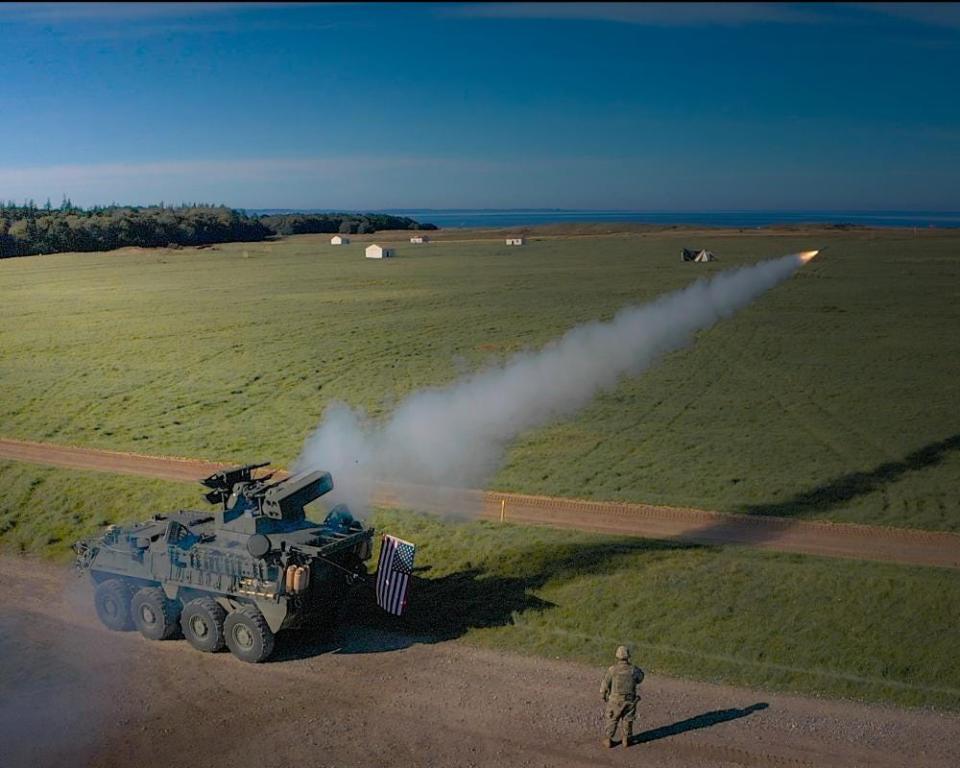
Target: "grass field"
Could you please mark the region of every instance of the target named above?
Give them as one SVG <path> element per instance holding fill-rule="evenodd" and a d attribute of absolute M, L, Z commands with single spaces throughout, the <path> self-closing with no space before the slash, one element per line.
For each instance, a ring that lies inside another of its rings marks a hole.
<path fill-rule="evenodd" d="M 789 252 L 827 246 L 826 252 L 791 280 L 638 379 L 629 380 L 571 420 L 524 436 L 514 445 L 490 487 L 545 494 L 687 505 L 729 511 L 960 530 L 960 410 L 955 406 L 960 352 L 960 233 L 811 232 L 807 233 L 663 232 L 534 239 L 523 249 L 509 249 L 497 241 L 444 241 L 421 246 L 401 244 L 395 261 L 367 261 L 358 242 L 346 248 L 331 247 L 325 237 L 303 236 L 275 243 L 221 245 L 214 248 L 54 255 L 0 261 L 1 436 L 214 459 L 290 462 L 333 398 L 381 415 L 415 388 L 439 384 L 522 349 L 536 348 L 579 322 L 609 317 L 624 304 L 640 302 L 722 269 Z M 680 245 L 712 247 L 722 258 L 716 265 L 680 264 Z"/>
<path fill-rule="evenodd" d="M 346 611 L 350 621 L 406 631 L 425 641 L 459 638 L 484 646 L 606 665 L 613 647 L 629 641 L 643 667 L 658 673 L 812 693 L 960 710 L 960 659 L 954 650 L 960 623 L 960 572 L 767 553 L 734 547 L 712 548 L 480 522 L 451 524 L 410 513 L 378 512 L 371 521 L 379 528 L 419 544 L 410 612 L 400 623 L 383 615 L 361 594 Z M 182 507 L 203 507 L 198 486 L 0 462 L 0 548 L 68 558 L 70 542 L 105 525 Z"/>

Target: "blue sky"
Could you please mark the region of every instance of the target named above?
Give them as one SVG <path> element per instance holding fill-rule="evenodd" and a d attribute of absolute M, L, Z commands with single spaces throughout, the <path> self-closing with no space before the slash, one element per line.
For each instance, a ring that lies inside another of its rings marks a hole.
<path fill-rule="evenodd" d="M 960 210 L 960 4 L 646 4 L 439 4 L 417 5 L 175 4 L 0 5 L 0 199 L 59 200 L 64 193 L 80 204 L 207 200 L 245 208 L 544 207 L 656 210 L 798 209 Z"/>

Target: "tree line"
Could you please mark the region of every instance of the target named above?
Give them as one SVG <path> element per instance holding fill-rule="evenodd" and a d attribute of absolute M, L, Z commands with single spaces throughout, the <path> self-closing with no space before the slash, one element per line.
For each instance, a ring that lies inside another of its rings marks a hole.
<path fill-rule="evenodd" d="M 366 233 L 384 229 L 436 229 L 434 225 L 418 223 L 412 219 L 381 214 L 309 214 L 251 215 L 224 206 L 200 203 L 171 206 L 112 206 L 84 208 L 76 207 L 66 197 L 59 207 L 37 205 L 31 201 L 24 204 L 0 203 L 0 258 L 70 251 L 105 251 L 127 246 L 156 247 L 192 246 L 235 241 L 247 242 L 260 241 L 278 235 L 331 232 Z"/>
<path fill-rule="evenodd" d="M 383 230 L 436 230 L 437 226 L 427 223 L 420 223 L 410 218 L 376 213 L 354 214 L 346 213 L 312 214 L 293 214 L 264 215 L 260 217 L 260 221 L 276 233 L 281 235 L 321 233 L 365 234 Z"/>

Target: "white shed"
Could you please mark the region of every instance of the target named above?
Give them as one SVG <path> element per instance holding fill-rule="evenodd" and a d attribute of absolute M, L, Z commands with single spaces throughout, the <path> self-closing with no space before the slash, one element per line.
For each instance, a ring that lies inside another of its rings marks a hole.
<path fill-rule="evenodd" d="M 380 259 L 395 256 L 393 249 L 383 247 L 377 244 L 372 244 L 367 247 L 365 251 L 366 258 Z"/>
<path fill-rule="evenodd" d="M 425 236 L 419 235 L 421 236 L 414 236 L 410 238 L 410 243 L 417 244 L 428 243 L 430 240 L 429 236 Z"/>
<path fill-rule="evenodd" d="M 331 245 L 346 245 L 350 243 L 350 239 L 346 237 L 340 235 L 336 235 L 331 238 Z"/>
<path fill-rule="evenodd" d="M 512 238 L 506 238 L 506 245 L 511 246 L 521 246 L 525 244 L 525 239 L 522 237 L 516 237 Z"/>

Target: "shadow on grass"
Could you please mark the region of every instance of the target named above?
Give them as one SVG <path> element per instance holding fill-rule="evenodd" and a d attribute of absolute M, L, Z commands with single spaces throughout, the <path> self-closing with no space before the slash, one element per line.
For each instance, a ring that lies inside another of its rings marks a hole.
<path fill-rule="evenodd" d="M 907 455 L 900 461 L 883 463 L 869 471 L 849 473 L 829 481 L 822 485 L 781 502 L 772 502 L 749 506 L 744 510 L 746 514 L 758 516 L 800 517 L 825 511 L 874 492 L 885 486 L 898 480 L 908 473 L 918 471 L 940 464 L 949 452 L 960 450 L 960 434 L 955 434 L 942 440 L 930 443 Z"/>
<path fill-rule="evenodd" d="M 769 705 L 764 702 L 759 702 L 740 710 L 736 708 L 708 712 L 670 725 L 652 729 L 636 735 L 629 741 L 633 746 L 677 735 L 694 730 L 708 728 L 718 724 L 749 716 L 755 712 L 767 709 Z"/>
<path fill-rule="evenodd" d="M 387 615 L 376 606 L 372 590 L 362 589 L 351 595 L 341 607 L 339 627 L 323 632 L 306 630 L 283 632 L 277 638 L 277 649 L 271 659 L 278 661 L 309 657 L 325 653 L 366 653 L 396 651 L 417 644 L 428 644 L 459 638 L 471 629 L 505 626 L 513 623 L 514 617 L 525 612 L 550 610 L 555 605 L 530 593 L 549 582 L 616 569 L 618 560 L 642 552 L 652 553 L 700 547 L 694 544 L 639 539 L 621 540 L 605 540 L 593 545 L 559 545 L 511 554 L 525 575 L 499 576 L 477 567 L 435 578 L 425 578 L 416 572 L 411 578 L 408 609 L 401 619 Z"/>
<path fill-rule="evenodd" d="M 960 434 L 955 434 L 943 440 L 931 443 L 895 462 L 886 462 L 867 472 L 850 473 L 831 480 L 822 485 L 781 502 L 772 502 L 747 506 L 740 514 L 756 518 L 755 522 L 735 515 L 687 533 L 687 540 L 711 544 L 728 543 L 754 545 L 777 540 L 781 533 L 792 529 L 797 521 L 838 507 L 857 498 L 874 492 L 886 485 L 895 482 L 908 473 L 922 470 L 940 464 L 947 454 L 960 449 Z"/>

